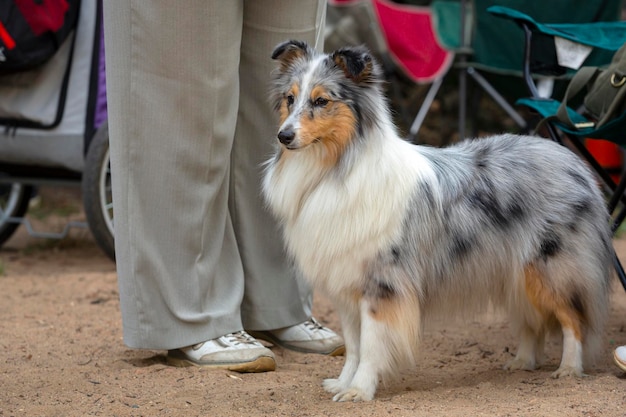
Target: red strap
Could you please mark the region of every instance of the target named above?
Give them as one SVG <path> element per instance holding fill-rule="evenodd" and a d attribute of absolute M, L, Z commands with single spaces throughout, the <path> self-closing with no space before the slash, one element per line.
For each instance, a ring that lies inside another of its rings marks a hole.
<path fill-rule="evenodd" d="M 15 0 L 16 5 L 36 36 L 48 31 L 56 32 L 63 26 L 65 14 L 69 8 L 68 0 L 41 0 L 37 1 L 31 0 Z"/>
<path fill-rule="evenodd" d="M 16 45 L 14 40 L 8 32 L 2 22 L 0 22 L 0 41 L 6 46 L 8 50 L 12 50 Z"/>

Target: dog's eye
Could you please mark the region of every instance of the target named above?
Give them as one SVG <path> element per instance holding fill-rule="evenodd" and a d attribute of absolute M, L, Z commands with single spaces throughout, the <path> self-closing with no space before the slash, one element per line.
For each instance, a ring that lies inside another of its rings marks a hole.
<path fill-rule="evenodd" d="M 329 101 L 328 99 L 322 97 L 318 97 L 314 102 L 314 106 L 319 107 L 323 107 L 327 105 Z"/>
<path fill-rule="evenodd" d="M 295 99 L 294 95 L 290 94 L 291 95 L 287 95 L 286 99 L 288 107 L 289 106 L 290 106 L 294 103 Z"/>

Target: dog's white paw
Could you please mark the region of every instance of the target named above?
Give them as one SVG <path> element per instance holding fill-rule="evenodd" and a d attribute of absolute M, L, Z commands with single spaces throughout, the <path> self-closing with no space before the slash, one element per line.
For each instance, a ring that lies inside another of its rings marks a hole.
<path fill-rule="evenodd" d="M 551 374 L 552 378 L 558 379 L 558 378 L 574 376 L 575 377 L 581 377 L 585 376 L 581 367 L 561 366 L 556 371 Z"/>
<path fill-rule="evenodd" d="M 333 394 L 337 394 L 342 391 L 346 389 L 346 386 L 339 380 L 341 379 L 336 379 L 328 378 L 330 379 L 325 379 L 322 384 L 324 389 L 328 392 Z"/>
<path fill-rule="evenodd" d="M 536 369 L 536 365 L 535 361 L 531 359 L 521 358 L 516 358 L 508 362 L 504 367 L 504 369 L 509 370 L 528 370 L 528 371 Z"/>
<path fill-rule="evenodd" d="M 369 401 L 373 399 L 373 394 L 368 394 L 361 390 L 357 388 L 352 387 L 342 391 L 333 397 L 333 401 L 340 402 L 346 402 L 350 401 L 352 402 Z"/>

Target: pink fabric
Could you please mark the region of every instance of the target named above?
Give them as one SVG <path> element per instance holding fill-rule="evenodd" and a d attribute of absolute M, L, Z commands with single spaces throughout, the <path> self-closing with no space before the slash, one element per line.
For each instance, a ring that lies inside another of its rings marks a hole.
<path fill-rule="evenodd" d="M 391 55 L 394 60 L 410 78 L 419 83 L 428 83 L 444 75 L 452 63 L 454 57 L 453 53 L 444 49 L 439 43 L 434 32 L 431 10 L 427 7 L 397 4 L 387 0 L 329 0 L 330 5 L 341 6 L 347 6 L 364 1 L 371 1 L 377 14 L 381 31 L 386 40 Z"/>
<path fill-rule="evenodd" d="M 417 82 L 430 82 L 446 73 L 453 60 L 453 53 L 444 49 L 437 40 L 432 23 L 432 16 L 430 8 L 397 4 L 387 0 L 373 0 L 378 17 L 392 56 L 405 72 Z"/>

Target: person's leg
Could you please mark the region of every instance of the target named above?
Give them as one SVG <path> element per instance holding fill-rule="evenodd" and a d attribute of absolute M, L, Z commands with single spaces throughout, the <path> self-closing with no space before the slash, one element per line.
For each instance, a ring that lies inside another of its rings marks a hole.
<path fill-rule="evenodd" d="M 229 191 L 230 157 L 237 115 L 239 89 L 237 73 L 242 21 L 242 1 L 188 1 L 182 6 L 177 2 L 135 2 L 106 0 L 104 4 L 111 157 L 114 200 L 116 253 L 125 343 L 133 348 L 174 349 L 208 340 L 242 329 L 240 306 L 243 294 L 243 271 L 227 205 Z"/>
<path fill-rule="evenodd" d="M 294 325 L 310 318 L 310 291 L 298 281 L 285 253 L 281 234 L 275 221 L 266 209 L 261 194 L 262 164 L 271 156 L 278 122 L 268 99 L 270 74 L 277 64 L 271 59 L 272 51 L 278 43 L 291 38 L 302 39 L 322 49 L 325 1 L 297 1 L 251 0 L 244 2 L 244 16 L 241 52 L 240 77 L 241 82 L 239 116 L 232 156 L 230 209 L 245 272 L 245 290 L 242 314 L 245 328 L 249 330 L 265 330 Z"/>
<path fill-rule="evenodd" d="M 306 41 L 321 51 L 326 7 L 325 1 L 246 0 L 245 5 L 241 54 L 240 77 L 241 82 L 239 115 L 232 156 L 230 207 L 245 274 L 245 292 L 241 311 L 244 326 L 254 336 L 292 350 L 333 355 L 342 354 L 344 350 L 342 338 L 311 318 L 311 292 L 307 285 L 296 278 L 296 271 L 289 263 L 277 224 L 265 207 L 261 194 L 262 165 L 271 155 L 276 138 L 277 118 L 268 100 L 270 74 L 277 64 L 271 60 L 271 53 L 279 43 L 294 38 Z"/>

